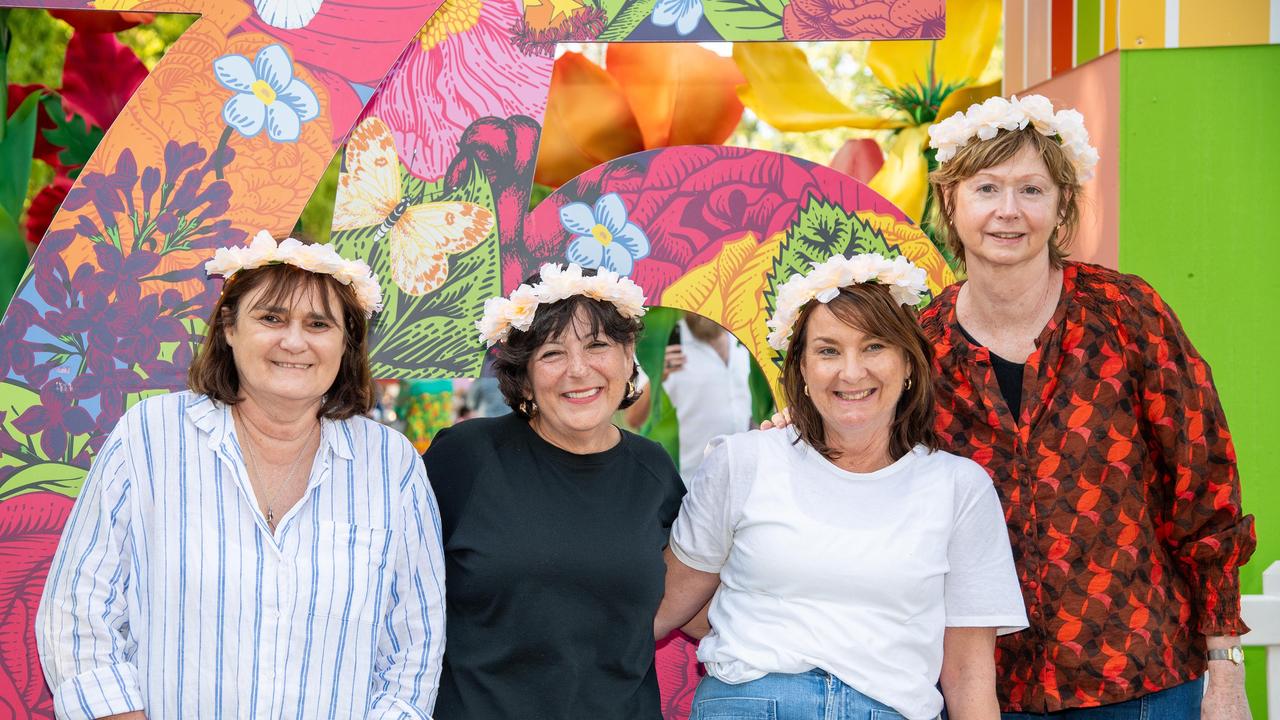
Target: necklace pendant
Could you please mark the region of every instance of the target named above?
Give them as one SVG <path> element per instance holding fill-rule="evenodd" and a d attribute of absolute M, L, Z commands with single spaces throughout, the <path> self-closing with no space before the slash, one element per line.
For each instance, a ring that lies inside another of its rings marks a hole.
<path fill-rule="evenodd" d="M 272 509 L 269 505 L 267 509 L 266 520 L 270 528 L 273 532 L 275 529 L 274 515 Z"/>

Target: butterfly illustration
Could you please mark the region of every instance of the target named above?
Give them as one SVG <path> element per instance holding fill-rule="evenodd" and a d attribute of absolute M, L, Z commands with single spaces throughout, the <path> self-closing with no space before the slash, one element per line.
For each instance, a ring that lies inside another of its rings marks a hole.
<path fill-rule="evenodd" d="M 381 119 L 370 116 L 357 126 L 348 140 L 345 153 L 345 172 L 338 178 L 342 191 L 333 218 L 333 231 L 350 230 L 378 225 L 374 240 L 375 258 L 383 237 L 389 241 L 391 278 L 404 293 L 414 296 L 424 295 L 440 287 L 448 277 L 449 267 L 448 256 L 473 249 L 490 233 L 494 222 L 493 212 L 483 206 L 463 201 L 422 202 L 406 196 L 403 189 L 400 163 L 391 131 Z"/>

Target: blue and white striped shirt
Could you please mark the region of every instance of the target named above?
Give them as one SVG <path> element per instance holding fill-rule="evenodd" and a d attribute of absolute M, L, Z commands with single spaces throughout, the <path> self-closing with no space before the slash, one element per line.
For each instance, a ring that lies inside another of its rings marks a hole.
<path fill-rule="evenodd" d="M 229 408 L 201 395 L 178 393 L 147 399 L 125 414 L 97 456 L 55 555 L 36 621 L 40 657 L 61 718 L 90 718 L 143 708 L 148 718 L 428 718 L 435 702 L 444 645 L 444 573 L 438 510 L 420 459 L 406 438 L 365 418 L 322 422 L 322 439 L 304 496 L 281 520 L 274 537 L 262 517 L 247 477 Z"/>

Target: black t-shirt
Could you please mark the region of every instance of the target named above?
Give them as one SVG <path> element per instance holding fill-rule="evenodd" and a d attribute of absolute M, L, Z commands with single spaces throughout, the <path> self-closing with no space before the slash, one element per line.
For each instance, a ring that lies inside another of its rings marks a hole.
<path fill-rule="evenodd" d="M 658 444 L 624 431 L 619 445 L 598 454 L 575 455 L 547 443 L 515 414 L 466 421 L 437 435 L 423 459 L 440 507 L 446 571 L 446 646 L 436 720 L 661 718 L 651 625 L 664 589 L 665 568 L 662 555 L 685 488 L 671 459 Z"/>

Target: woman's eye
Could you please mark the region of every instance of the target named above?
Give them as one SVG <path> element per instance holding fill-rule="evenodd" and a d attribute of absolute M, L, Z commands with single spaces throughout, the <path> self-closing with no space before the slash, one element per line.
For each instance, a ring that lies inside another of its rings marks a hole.
<path fill-rule="evenodd" d="M 885 345 L 881 343 L 871 343 L 866 346 L 865 350 L 869 352 L 873 352 L 883 350 L 885 347 Z"/>
<path fill-rule="evenodd" d="M 1043 190 L 1041 188 L 1034 186 L 1028 186 L 1023 190 L 1028 194 L 1034 195 L 1038 195 L 1043 194 Z"/>
<path fill-rule="evenodd" d="M 838 354 L 838 352 L 835 348 L 831 347 L 821 347 L 816 350 L 817 354 L 827 356 L 833 356 Z"/>
<path fill-rule="evenodd" d="M 996 187 L 991 184 L 985 184 L 978 187 L 977 190 L 980 193 L 988 194 L 996 192 Z"/>
<path fill-rule="evenodd" d="M 274 324 L 280 322 L 279 316 L 272 314 L 266 314 L 261 317 L 261 321 L 270 324 Z"/>
<path fill-rule="evenodd" d="M 323 321 L 312 321 L 311 328 L 319 330 L 328 329 L 331 327 L 330 323 Z"/>

